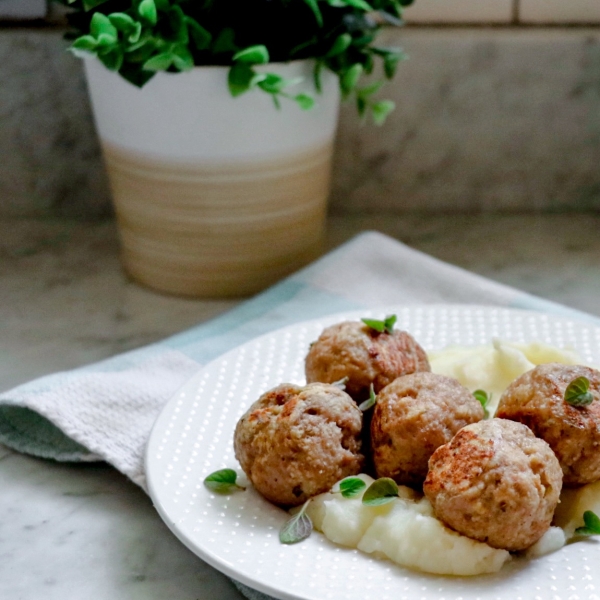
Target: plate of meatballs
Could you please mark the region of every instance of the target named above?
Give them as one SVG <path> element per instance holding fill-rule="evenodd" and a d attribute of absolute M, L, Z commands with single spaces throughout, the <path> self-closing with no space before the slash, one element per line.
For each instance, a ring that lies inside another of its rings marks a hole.
<path fill-rule="evenodd" d="M 156 422 L 147 447 L 146 462 L 149 491 L 159 513 L 177 537 L 206 562 L 241 583 L 275 598 L 313 600 L 406 599 L 593 600 L 600 585 L 595 564 L 600 558 L 600 538 L 595 538 L 594 506 L 600 508 L 600 372 L 589 365 L 600 365 L 600 328 L 590 324 L 528 311 L 469 305 L 402 305 L 324 317 L 271 332 L 232 350 L 203 368 L 171 399 Z M 576 351 L 579 363 L 535 362 L 515 371 L 513 365 L 500 365 L 511 375 L 492 411 L 486 409 L 487 395 L 433 369 L 430 357 L 448 347 L 481 347 L 498 338 L 517 344 L 544 344 Z M 569 511 L 585 511 L 577 528 Z"/>

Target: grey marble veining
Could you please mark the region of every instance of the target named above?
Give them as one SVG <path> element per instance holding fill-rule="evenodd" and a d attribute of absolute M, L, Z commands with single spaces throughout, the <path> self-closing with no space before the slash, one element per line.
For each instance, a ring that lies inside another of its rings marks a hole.
<path fill-rule="evenodd" d="M 468 28 L 409 28 L 384 32 L 380 44 L 403 45 L 411 59 L 400 65 L 396 79 L 379 94 L 394 100 L 398 107 L 382 128 L 360 124 L 353 105 L 343 106 L 333 176 L 332 209 L 337 213 L 435 211 L 598 210 L 600 206 L 600 55 L 600 28 L 501 29 Z M 61 30 L 0 30 L 0 215 L 97 217 L 110 211 L 109 194 L 79 61 L 66 52 Z"/>
<path fill-rule="evenodd" d="M 227 579 L 194 556 L 166 529 L 145 493 L 108 466 L 59 464 L 20 455 L 0 447 L 0 599 L 5 600 L 165 600 L 238 600 L 242 598 Z M 66 369 L 153 341 L 206 319 L 234 305 L 234 301 L 197 301 L 161 296 L 129 282 L 119 266 L 117 233 L 113 221 L 79 223 L 72 221 L 0 220 L 0 390 L 57 369 Z M 329 222 L 328 247 L 333 248 L 365 229 L 378 229 L 434 256 L 492 278 L 600 316 L 600 215 L 572 215 L 532 216 L 400 216 L 394 215 L 333 217 Z"/>

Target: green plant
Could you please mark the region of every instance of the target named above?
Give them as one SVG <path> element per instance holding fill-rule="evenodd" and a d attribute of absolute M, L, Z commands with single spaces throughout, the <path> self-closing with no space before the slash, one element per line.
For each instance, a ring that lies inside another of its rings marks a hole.
<path fill-rule="evenodd" d="M 375 44 L 376 36 L 383 24 L 401 25 L 402 9 L 414 0 L 283 0 L 59 0 L 75 9 L 69 16 L 73 52 L 94 54 L 107 68 L 118 72 L 131 83 L 141 87 L 158 71 L 177 72 L 190 70 L 196 65 L 230 65 L 228 82 L 232 95 L 236 96 L 256 87 L 271 95 L 277 106 L 281 98 L 293 98 L 304 110 L 312 107 L 314 99 L 311 95 L 289 93 L 295 81 L 255 69 L 257 65 L 308 58 L 315 58 L 314 77 L 316 91 L 321 92 L 321 72 L 325 67 L 338 75 L 343 98 L 354 97 L 360 116 L 370 113 L 376 123 L 382 123 L 395 105 L 390 100 L 375 101 L 374 97 L 382 85 L 382 80 L 360 86 L 361 75 L 372 73 L 377 62 L 382 64 L 385 77 L 391 80 L 403 55 L 401 49 L 380 47 Z"/>

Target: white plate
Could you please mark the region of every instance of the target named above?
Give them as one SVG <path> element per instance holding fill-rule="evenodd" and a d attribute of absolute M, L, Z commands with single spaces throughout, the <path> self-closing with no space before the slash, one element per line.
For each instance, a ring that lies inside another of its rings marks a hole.
<path fill-rule="evenodd" d="M 264 391 L 282 382 L 304 383 L 303 361 L 310 342 L 316 339 L 325 326 L 342 320 L 398 314 L 397 327 L 408 330 L 428 350 L 440 349 L 450 344 L 471 345 L 489 343 L 494 336 L 516 342 L 538 341 L 577 349 L 585 361 L 600 364 L 600 327 L 538 313 L 490 307 L 425 305 L 419 306 L 394 306 L 378 310 L 339 314 L 274 331 L 234 349 L 206 366 L 177 393 L 159 416 L 149 440 L 146 461 L 149 490 L 158 512 L 177 537 L 189 548 L 209 564 L 242 583 L 280 599 L 333 600 L 465 600 L 478 598 L 500 600 L 597 600 L 600 594 L 600 544 L 595 540 L 572 544 L 553 554 L 533 561 L 513 560 L 499 574 L 469 578 L 453 578 L 419 574 L 356 551 L 335 546 L 318 533 L 301 543 L 287 547 L 278 542 L 278 531 L 289 515 L 267 502 L 252 489 L 226 496 L 213 494 L 202 485 L 206 475 L 225 466 L 241 471 L 233 453 L 232 435 L 237 420 Z"/>

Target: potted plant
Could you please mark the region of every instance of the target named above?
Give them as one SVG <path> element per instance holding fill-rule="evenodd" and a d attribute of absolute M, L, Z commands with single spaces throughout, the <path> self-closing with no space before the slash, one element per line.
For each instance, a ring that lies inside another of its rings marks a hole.
<path fill-rule="evenodd" d="M 359 115 L 381 123 L 393 108 L 393 102 L 374 99 L 382 83 L 378 78 L 361 85 L 361 76 L 371 74 L 380 63 L 385 77 L 392 78 L 403 53 L 398 49 L 377 47 L 375 38 L 383 23 L 400 24 L 402 8 L 413 0 L 293 0 L 60 0 L 75 9 L 69 16 L 73 52 L 84 57 L 92 105 L 110 179 L 120 229 L 125 267 L 136 280 L 166 292 L 205 297 L 243 295 L 255 292 L 312 259 L 318 251 L 323 233 L 339 98 L 355 99 Z"/>

